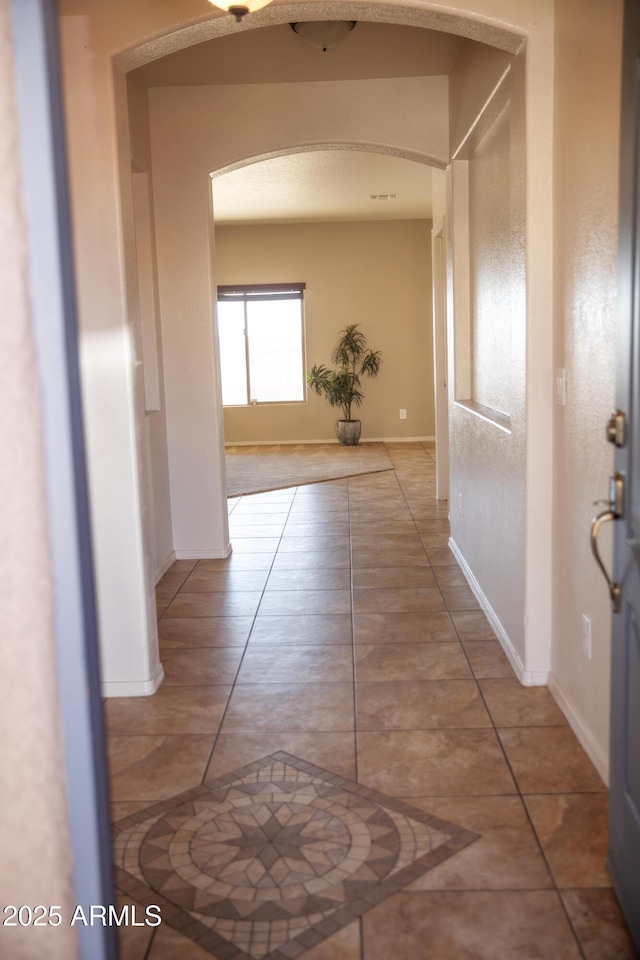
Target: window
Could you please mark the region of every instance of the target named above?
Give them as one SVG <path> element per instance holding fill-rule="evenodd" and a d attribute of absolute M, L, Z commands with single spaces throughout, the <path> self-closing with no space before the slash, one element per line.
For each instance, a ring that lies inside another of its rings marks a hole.
<path fill-rule="evenodd" d="M 302 307 L 304 284 L 268 285 L 247 286 L 218 286 L 218 328 L 220 351 L 223 405 L 245 405 L 257 403 L 298 402 L 305 400 L 303 349 L 303 316 Z"/>

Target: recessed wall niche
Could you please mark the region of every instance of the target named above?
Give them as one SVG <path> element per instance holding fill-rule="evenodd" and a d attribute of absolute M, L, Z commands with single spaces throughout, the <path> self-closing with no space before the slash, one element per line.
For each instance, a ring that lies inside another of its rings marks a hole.
<path fill-rule="evenodd" d="M 510 430 L 526 329 L 524 224 L 524 159 L 520 137 L 514 135 L 514 123 L 518 124 L 523 105 L 512 103 L 512 70 L 510 65 L 457 153 L 454 163 L 454 189 L 457 208 L 456 224 L 467 223 L 466 236 L 457 231 L 455 254 L 458 272 L 454 332 L 455 399 L 458 404 L 502 429 Z"/>

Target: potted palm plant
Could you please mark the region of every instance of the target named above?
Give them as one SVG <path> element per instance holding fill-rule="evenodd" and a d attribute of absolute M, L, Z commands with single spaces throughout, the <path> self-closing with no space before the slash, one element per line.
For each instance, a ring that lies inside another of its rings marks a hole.
<path fill-rule="evenodd" d="M 352 407 L 360 407 L 364 398 L 361 388 L 361 376 L 367 376 L 372 378 L 378 375 L 382 362 L 381 351 L 373 351 L 368 348 L 366 336 L 359 330 L 359 324 L 351 324 L 345 328 L 330 358 L 337 369 L 332 370 L 322 364 L 313 366 L 307 377 L 307 383 L 319 395 L 324 394 L 331 406 L 341 408 L 343 416 L 337 423 L 337 435 L 339 442 L 345 445 L 355 445 L 359 442 L 361 431 L 361 420 L 351 418 Z"/>

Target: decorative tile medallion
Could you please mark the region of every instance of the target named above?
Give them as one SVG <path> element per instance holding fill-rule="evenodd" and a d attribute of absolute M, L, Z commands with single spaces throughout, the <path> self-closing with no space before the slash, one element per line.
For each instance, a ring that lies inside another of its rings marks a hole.
<path fill-rule="evenodd" d="M 115 823 L 116 886 L 142 905 L 159 904 L 164 922 L 181 931 L 220 960 L 292 960 L 471 843 L 478 835 L 374 790 L 328 772 L 284 752 L 278 752 L 217 779 L 173 797 Z"/>

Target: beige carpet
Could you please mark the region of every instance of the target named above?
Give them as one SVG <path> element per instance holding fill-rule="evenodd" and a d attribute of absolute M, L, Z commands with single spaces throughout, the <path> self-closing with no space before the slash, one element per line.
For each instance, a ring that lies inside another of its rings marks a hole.
<path fill-rule="evenodd" d="M 226 447 L 227 496 L 232 497 L 367 473 L 393 469 L 383 443 L 363 443 L 352 447 L 328 443 L 324 444 L 310 444 L 255 446 L 230 446 Z"/>

